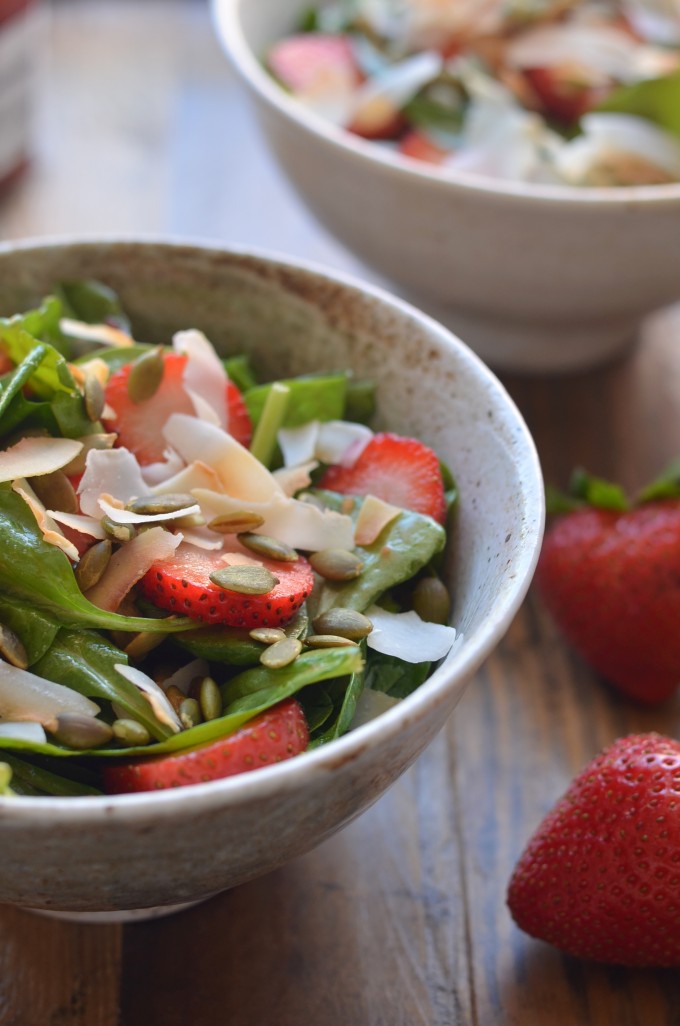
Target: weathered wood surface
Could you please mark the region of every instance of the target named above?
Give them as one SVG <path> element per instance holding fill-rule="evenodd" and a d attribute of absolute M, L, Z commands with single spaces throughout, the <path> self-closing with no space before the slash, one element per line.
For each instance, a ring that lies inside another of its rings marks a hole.
<path fill-rule="evenodd" d="M 472 683 L 454 716 L 422 758 L 368 813 L 322 847 L 279 871 L 178 916 L 126 927 L 75 925 L 8 908 L 0 909 L 0 1023 L 4 1026 L 200 1026 L 294 1026 L 680 1026 L 680 978 L 672 972 L 629 972 L 581 964 L 521 935 L 505 909 L 505 888 L 514 864 L 531 832 L 579 768 L 605 744 L 629 730 L 654 729 L 680 736 L 680 701 L 654 711 L 639 709 L 611 692 L 566 648 L 532 593 L 505 639 Z M 29 175 L 0 206 L 0 237 L 128 232 L 210 237 L 304 256 L 375 279 L 315 225 L 273 166 L 250 119 L 250 111 L 211 34 L 208 10 L 200 0 L 54 0 L 37 123 L 34 165 Z M 614 367 L 561 379 L 504 379 L 534 432 L 547 478 L 563 485 L 575 463 L 636 488 L 680 451 L 680 313 L 670 310 L 652 320 L 636 350 Z M 211 858 L 208 838 L 197 845 L 196 860 Z"/>

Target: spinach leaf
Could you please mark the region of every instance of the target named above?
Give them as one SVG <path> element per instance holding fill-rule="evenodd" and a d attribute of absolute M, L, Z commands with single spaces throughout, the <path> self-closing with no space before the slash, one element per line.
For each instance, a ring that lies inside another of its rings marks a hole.
<path fill-rule="evenodd" d="M 261 665 L 247 670 L 234 677 L 221 688 L 227 714 L 260 711 L 290 696 L 307 685 L 357 672 L 363 667 L 363 659 L 359 647 L 343 647 L 303 651 L 293 663 L 280 669 L 273 670 Z"/>
<path fill-rule="evenodd" d="M 112 374 L 154 347 L 149 344 L 137 343 L 132 346 L 119 346 L 105 347 L 88 352 L 72 361 L 77 365 L 87 363 L 95 356 L 107 364 Z"/>
<path fill-rule="evenodd" d="M 242 393 L 257 386 L 258 383 L 253 373 L 248 356 L 243 354 L 240 354 L 228 357 L 223 360 L 225 369 L 230 380 L 232 380 Z"/>
<path fill-rule="evenodd" d="M 358 671 L 345 678 L 331 682 L 328 686 L 327 693 L 335 713 L 329 725 L 321 732 L 315 731 L 309 747 L 317 747 L 341 736 L 349 730 L 355 714 L 357 702 L 364 688 L 364 671 Z"/>
<path fill-rule="evenodd" d="M 101 795 L 101 790 L 85 780 L 66 775 L 62 772 L 54 772 L 53 760 L 44 760 L 45 765 L 3 752 L 1 758 L 12 768 L 12 789 L 16 794 L 34 796 L 59 796 L 68 797 Z"/>
<path fill-rule="evenodd" d="M 671 74 L 653 79 L 648 79 L 629 85 L 622 86 L 614 91 L 598 106 L 598 110 L 606 112 L 626 113 L 646 118 L 672 134 L 680 137 L 680 71 L 676 71 Z"/>
<path fill-rule="evenodd" d="M 313 375 L 281 381 L 290 389 L 290 398 L 283 426 L 290 428 L 303 425 L 313 420 L 327 421 L 342 418 L 344 414 L 347 385 L 347 374 Z M 273 382 L 248 389 L 244 394 L 244 400 L 254 425 L 258 423 Z"/>
<path fill-rule="evenodd" d="M 61 283 L 57 292 L 62 301 L 65 314 L 83 322 L 97 324 L 109 324 L 129 333 L 130 324 L 116 292 L 105 284 L 96 280 L 88 279 Z"/>
<path fill-rule="evenodd" d="M 54 640 L 59 630 L 59 624 L 50 617 L 39 610 L 31 603 L 8 597 L 4 594 L 0 594 L 0 621 L 14 632 L 21 640 L 26 650 L 28 657 L 28 665 L 31 666 L 43 656 Z"/>
<path fill-rule="evenodd" d="M 16 364 L 20 364 L 38 345 L 44 345 L 45 351 L 39 366 L 31 377 L 31 387 L 39 398 L 51 399 L 55 392 L 65 392 L 70 395 L 79 395 L 76 385 L 65 358 L 58 349 L 46 341 L 41 343 L 37 336 L 26 330 L 24 317 L 13 317 L 8 319 L 0 317 L 0 340 L 11 358 Z"/>
<path fill-rule="evenodd" d="M 371 690 L 383 692 L 394 698 L 405 698 L 418 688 L 427 678 L 430 672 L 431 662 L 407 663 L 393 656 L 385 655 L 369 649 L 365 673 L 365 686 Z"/>

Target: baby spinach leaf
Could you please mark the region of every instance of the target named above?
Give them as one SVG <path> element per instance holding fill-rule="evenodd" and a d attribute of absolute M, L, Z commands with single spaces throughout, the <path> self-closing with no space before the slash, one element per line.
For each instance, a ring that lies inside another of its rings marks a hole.
<path fill-rule="evenodd" d="M 154 347 L 149 344 L 137 343 L 132 346 L 119 346 L 105 347 L 88 352 L 72 361 L 78 365 L 89 362 L 94 356 L 106 362 L 112 374 Z"/>
<path fill-rule="evenodd" d="M 0 594 L 0 620 L 2 624 L 10 628 L 21 640 L 27 652 L 28 658 L 28 665 L 31 666 L 45 654 L 59 631 L 59 624 L 47 615 L 39 610 L 31 603 L 8 597 L 4 594 Z"/>
<path fill-rule="evenodd" d="M 394 698 L 405 698 L 418 688 L 427 678 L 430 672 L 431 662 L 407 663 L 395 657 L 369 650 L 365 673 L 365 686 L 371 690 L 383 692 Z"/>
<path fill-rule="evenodd" d="M 349 678 L 345 678 L 331 682 L 328 687 L 328 691 L 335 713 L 330 723 L 325 725 L 324 731 L 315 733 L 309 747 L 317 747 L 341 736 L 349 730 L 354 717 L 358 700 L 364 688 L 364 671 L 352 673 Z"/>
<path fill-rule="evenodd" d="M 57 291 L 63 303 L 65 315 L 87 323 L 96 324 L 109 324 L 129 333 L 130 324 L 116 292 L 106 284 L 92 279 L 62 282 Z"/>
<path fill-rule="evenodd" d="M 65 797 L 101 795 L 101 790 L 85 780 L 70 776 L 63 773 L 15 755 L 3 751 L 2 760 L 12 768 L 12 788 L 16 794 L 34 796 L 60 796 Z"/>
<path fill-rule="evenodd" d="M 38 398 L 51 399 L 55 392 L 65 392 L 72 396 L 79 394 L 65 358 L 53 345 L 46 341 L 40 342 L 37 336 L 26 330 L 24 318 L 20 317 L 0 318 L 0 338 L 11 359 L 18 365 L 39 345 L 44 346 L 45 351 L 39 365 L 31 377 L 31 386 Z"/>
<path fill-rule="evenodd" d="M 23 387 L 30 379 L 47 355 L 47 349 L 45 345 L 39 344 L 24 357 L 12 373 L 8 374 L 0 383 L 0 422 L 14 397 L 20 394 Z"/>
<path fill-rule="evenodd" d="M 615 90 L 596 108 L 605 112 L 626 113 L 646 118 L 667 131 L 680 137 L 680 71 L 676 71 L 671 74 L 653 79 L 649 79 L 622 86 Z"/>
<path fill-rule="evenodd" d="M 237 354 L 224 359 L 223 363 L 229 379 L 237 386 L 242 393 L 257 386 L 258 383 L 253 373 L 248 356 L 244 354 Z"/>
<path fill-rule="evenodd" d="M 254 711 L 259 712 L 288 697 L 307 685 L 357 672 L 363 667 L 363 659 L 359 647 L 344 647 L 303 651 L 294 662 L 280 669 L 270 669 L 262 665 L 247 670 L 228 681 L 222 688 L 226 714 Z"/>
<path fill-rule="evenodd" d="M 290 428 L 300 426 L 314 420 L 326 421 L 343 418 L 347 385 L 347 376 L 342 374 L 303 377 L 281 381 L 291 391 L 283 426 Z M 258 423 L 273 382 L 247 390 L 243 396 L 254 426 Z"/>

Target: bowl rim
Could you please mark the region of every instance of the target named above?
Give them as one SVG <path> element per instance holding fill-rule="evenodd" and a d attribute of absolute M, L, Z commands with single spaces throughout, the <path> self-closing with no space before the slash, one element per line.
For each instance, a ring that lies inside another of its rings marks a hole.
<path fill-rule="evenodd" d="M 458 192 L 501 202 L 590 208 L 594 206 L 617 209 L 622 206 L 627 210 L 643 207 L 676 207 L 680 202 L 680 182 L 647 186 L 587 187 L 508 181 L 471 173 L 442 169 L 404 155 L 395 155 L 372 142 L 353 135 L 310 110 L 284 91 L 266 71 L 251 49 L 242 28 L 239 15 L 242 4 L 252 3 L 256 0 L 210 0 L 213 26 L 225 52 L 249 87 L 290 123 L 321 139 L 326 145 L 354 158 L 360 163 L 382 169 L 388 175 L 408 180 L 414 185 L 439 191 Z"/>
<path fill-rule="evenodd" d="M 434 344 L 446 352 L 455 352 L 509 417 L 518 449 L 515 455 L 520 485 L 523 545 L 516 558 L 508 585 L 486 622 L 457 651 L 453 651 L 415 692 L 367 723 L 324 746 L 304 753 L 304 758 L 293 759 L 248 773 L 176 789 L 132 794 L 62 797 L 0 796 L 0 815 L 5 826 L 34 823 L 51 824 L 53 820 L 75 827 L 97 820 L 136 822 L 150 818 L 169 820 L 187 803 L 196 812 L 242 805 L 255 799 L 292 792 L 311 778 L 321 779 L 346 762 L 360 759 L 365 749 L 399 734 L 405 726 L 430 714 L 453 690 L 463 687 L 503 637 L 524 600 L 537 565 L 545 523 L 545 506 L 542 470 L 534 441 L 519 409 L 495 374 L 463 341 L 429 315 L 377 285 L 362 281 L 359 277 L 318 263 L 258 247 L 225 244 L 201 237 L 147 234 L 101 234 L 94 236 L 47 236 L 0 242 L 0 259 L 15 253 L 73 248 L 153 247 L 175 251 L 196 251 L 246 260 L 253 259 L 341 287 L 351 295 L 367 296 L 425 329 Z M 455 660 L 455 679 L 449 679 L 449 669 Z"/>

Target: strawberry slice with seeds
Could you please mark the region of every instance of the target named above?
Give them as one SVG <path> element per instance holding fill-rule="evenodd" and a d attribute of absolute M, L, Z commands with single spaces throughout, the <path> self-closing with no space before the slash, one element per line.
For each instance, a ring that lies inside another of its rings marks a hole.
<path fill-rule="evenodd" d="M 222 778 L 254 770 L 283 761 L 299 754 L 307 748 L 309 740 L 308 727 L 300 704 L 294 699 L 287 699 L 255 717 L 234 733 L 226 737 L 177 754 L 138 760 L 126 763 L 116 762 L 105 767 L 102 772 L 104 790 L 109 794 L 149 791 L 180 787 Z"/>
<path fill-rule="evenodd" d="M 401 154 L 431 164 L 442 164 L 452 152 L 433 141 L 426 132 L 418 129 L 411 129 L 399 140 L 398 149 Z"/>
<path fill-rule="evenodd" d="M 389 433 L 377 433 L 371 440 L 352 466 L 332 465 L 326 470 L 320 481 L 320 487 L 345 494 L 360 495 L 371 494 L 393 505 L 427 515 L 443 524 L 447 513 L 444 483 L 438 459 L 433 450 L 418 440 Z"/>
<path fill-rule="evenodd" d="M 163 427 L 172 413 L 195 414 L 193 402 L 184 385 L 184 376 L 187 360 L 187 355 L 168 352 L 163 354 L 163 376 L 160 386 L 150 399 L 134 403 L 127 390 L 132 364 L 125 365 L 112 375 L 107 383 L 105 394 L 106 403 L 115 415 L 102 419 L 106 430 L 118 434 L 117 444 L 133 452 L 142 466 L 161 461 L 167 445 L 163 436 Z M 226 388 L 229 433 L 246 448 L 250 443 L 252 430 L 251 420 L 240 391 L 233 382 L 227 381 Z"/>
<path fill-rule="evenodd" d="M 273 75 L 294 95 L 319 99 L 325 96 L 340 95 L 350 92 L 361 82 L 362 76 L 354 56 L 351 44 L 345 37 L 321 33 L 305 33 L 292 36 L 277 42 L 269 52 L 267 60 L 268 66 Z"/>
<path fill-rule="evenodd" d="M 210 624 L 218 623 L 248 629 L 260 626 L 282 626 L 291 621 L 310 593 L 314 584 L 313 572 L 307 560 L 301 556 L 291 562 L 259 557 L 258 561 L 279 581 L 269 592 L 262 594 L 245 594 L 219 587 L 209 579 L 215 571 L 225 569 L 226 565 L 219 552 L 203 550 L 183 543 L 170 558 L 154 563 L 140 581 L 139 586 L 143 594 L 158 607 Z"/>

